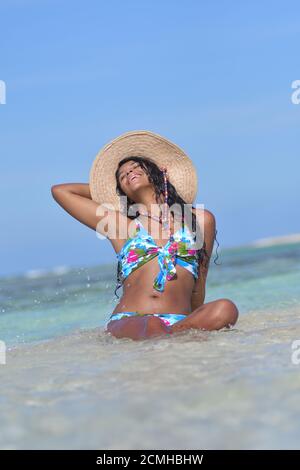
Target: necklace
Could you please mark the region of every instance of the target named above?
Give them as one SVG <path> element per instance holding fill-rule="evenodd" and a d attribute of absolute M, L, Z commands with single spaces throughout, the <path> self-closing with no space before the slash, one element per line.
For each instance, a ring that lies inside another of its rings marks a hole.
<path fill-rule="evenodd" d="M 169 236 L 173 236 L 173 234 L 171 231 L 170 227 L 166 218 L 163 220 L 162 216 L 152 216 L 147 213 L 146 213 L 139 211 L 139 215 L 142 215 L 146 217 L 151 218 L 157 221 L 163 225 L 166 230 L 168 230 Z"/>
<path fill-rule="evenodd" d="M 144 213 L 140 211 L 139 210 L 139 214 L 149 218 L 151 218 L 160 222 L 161 224 L 162 220 L 162 216 L 160 215 L 159 217 L 155 216 L 152 216 L 146 213 Z"/>

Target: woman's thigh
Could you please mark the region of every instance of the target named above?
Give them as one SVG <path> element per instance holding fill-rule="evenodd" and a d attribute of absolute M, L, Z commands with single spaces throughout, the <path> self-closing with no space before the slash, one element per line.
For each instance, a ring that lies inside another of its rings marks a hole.
<path fill-rule="evenodd" d="M 161 319 L 153 315 L 137 316 L 132 316 L 110 321 L 107 325 L 106 331 L 118 338 L 144 339 L 149 338 L 154 336 L 170 334 L 192 328 L 208 330 L 217 330 L 225 327 L 229 327 L 235 324 L 238 318 L 238 310 L 235 304 L 230 299 L 219 299 L 202 305 L 189 314 L 183 319 L 169 326 Z"/>

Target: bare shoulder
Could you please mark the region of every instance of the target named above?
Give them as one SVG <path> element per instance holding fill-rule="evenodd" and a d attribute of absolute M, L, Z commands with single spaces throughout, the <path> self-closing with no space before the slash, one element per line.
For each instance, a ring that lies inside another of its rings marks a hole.
<path fill-rule="evenodd" d="M 201 208 L 193 208 L 192 210 L 194 214 L 200 215 L 204 214 L 209 217 L 214 217 L 214 215 L 210 210 Z"/>
<path fill-rule="evenodd" d="M 104 214 L 103 218 L 97 227 L 97 231 L 102 235 L 108 239 L 111 243 L 116 252 L 120 251 L 123 245 L 128 238 L 133 236 L 136 226 L 135 221 L 131 219 L 124 214 L 118 210 L 110 209 L 102 205 L 102 209 Z"/>
<path fill-rule="evenodd" d="M 204 230 L 209 230 L 214 229 L 216 224 L 216 220 L 214 214 L 210 211 L 207 209 L 197 208 L 193 208 L 192 210 L 194 214 L 195 214 L 200 225 L 204 224 Z"/>
<path fill-rule="evenodd" d="M 213 213 L 207 209 L 197 208 L 193 210 L 197 218 L 197 221 L 200 227 L 203 239 L 203 245 L 209 258 L 210 258 L 213 249 L 216 232 L 216 219 Z"/>
<path fill-rule="evenodd" d="M 101 224 L 98 224 L 97 231 L 106 236 L 110 239 L 114 236 L 118 239 L 119 232 L 123 230 L 127 231 L 132 220 L 120 211 L 112 208 L 108 208 L 105 204 L 99 204 L 98 210 L 102 215 Z"/>

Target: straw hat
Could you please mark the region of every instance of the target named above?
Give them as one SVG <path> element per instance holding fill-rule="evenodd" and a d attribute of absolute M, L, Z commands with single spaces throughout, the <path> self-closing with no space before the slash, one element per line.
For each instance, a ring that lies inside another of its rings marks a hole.
<path fill-rule="evenodd" d="M 135 130 L 123 134 L 109 142 L 100 150 L 92 164 L 89 181 L 91 195 L 92 199 L 99 203 L 111 203 L 116 209 L 120 210 L 120 199 L 116 191 L 116 183 L 115 174 L 119 161 L 124 158 L 130 156 L 141 156 L 152 159 L 158 166 L 159 168 L 166 167 L 169 181 L 173 184 L 180 196 L 189 204 L 193 204 L 197 191 L 197 176 L 196 171 L 190 158 L 178 146 L 162 136 L 146 130 Z"/>

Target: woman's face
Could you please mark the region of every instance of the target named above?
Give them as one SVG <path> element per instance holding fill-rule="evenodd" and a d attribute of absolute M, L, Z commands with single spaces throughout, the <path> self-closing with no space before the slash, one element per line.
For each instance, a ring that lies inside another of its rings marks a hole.
<path fill-rule="evenodd" d="M 128 161 L 122 165 L 119 170 L 119 175 L 118 177 L 121 188 L 124 192 L 129 198 L 134 200 L 134 195 L 136 191 L 142 187 L 149 186 L 149 180 L 147 175 L 141 167 L 139 163 L 134 161 Z"/>

